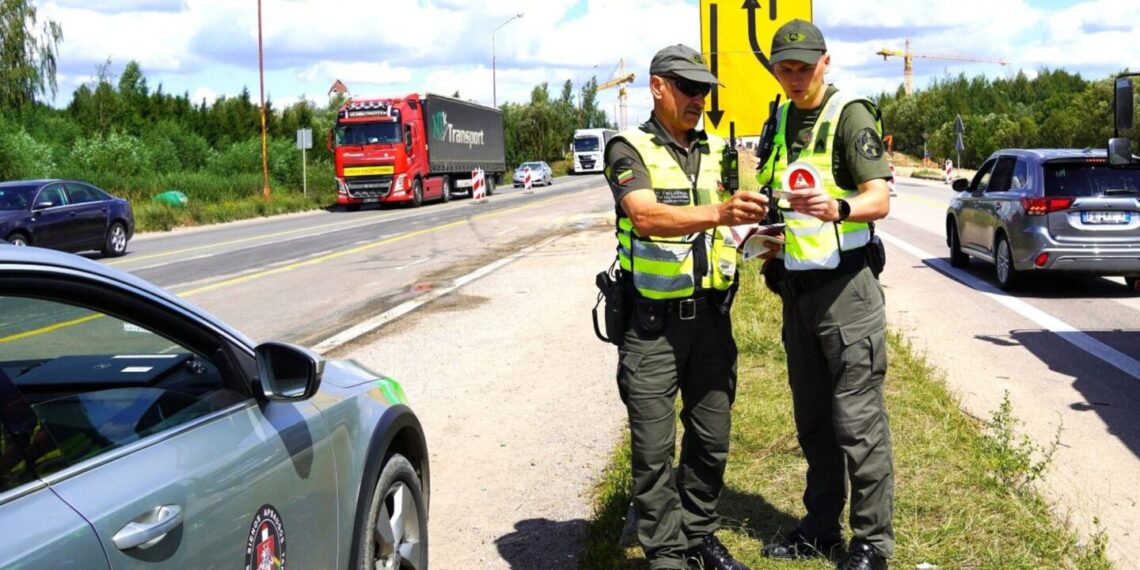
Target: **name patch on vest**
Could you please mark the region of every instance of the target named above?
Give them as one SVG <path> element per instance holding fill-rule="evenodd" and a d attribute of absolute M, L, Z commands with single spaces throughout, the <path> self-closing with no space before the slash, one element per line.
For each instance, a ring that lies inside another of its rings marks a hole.
<path fill-rule="evenodd" d="M 664 204 L 671 205 L 685 206 L 689 204 L 689 189 L 668 189 L 670 190 L 655 189 L 657 201 Z"/>

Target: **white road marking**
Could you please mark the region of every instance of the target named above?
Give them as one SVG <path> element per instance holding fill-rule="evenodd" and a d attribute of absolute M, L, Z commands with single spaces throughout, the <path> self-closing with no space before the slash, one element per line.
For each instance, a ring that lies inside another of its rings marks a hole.
<path fill-rule="evenodd" d="M 402 266 L 396 267 L 395 270 L 399 271 L 418 264 L 428 261 L 428 258 L 421 258 L 406 264 Z"/>
<path fill-rule="evenodd" d="M 979 292 L 1038 325 L 1093 356 L 1100 359 L 1136 379 L 1140 380 L 1140 362 L 1095 339 L 1089 335 L 1019 299 L 1010 296 L 994 286 L 973 276 L 966 272 L 950 267 L 949 263 L 881 230 L 876 230 L 876 234 L 889 243 L 905 251 L 941 272 Z"/>

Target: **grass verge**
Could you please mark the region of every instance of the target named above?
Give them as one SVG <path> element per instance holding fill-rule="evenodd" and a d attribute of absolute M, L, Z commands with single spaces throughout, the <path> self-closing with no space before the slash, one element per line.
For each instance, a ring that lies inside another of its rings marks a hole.
<path fill-rule="evenodd" d="M 1032 479 L 1041 472 L 1010 473 L 1010 469 L 1037 470 L 1049 458 L 1025 459 L 1042 451 L 1011 435 L 1016 423 L 1007 410 L 997 410 L 999 421 L 981 422 L 961 413 L 958 400 L 948 392 L 942 375 L 899 334 L 889 334 L 889 367 L 886 396 L 891 417 L 896 475 L 895 510 L 896 554 L 891 567 L 913 568 L 924 561 L 942 568 L 1030 569 L 1047 568 L 1107 569 L 1106 539 L 1102 532 L 1082 540 L 1062 522 L 1057 522 L 1031 484 L 1010 485 L 1008 481 Z M 780 300 L 764 288 L 754 273 L 745 275 L 733 315 L 739 354 L 739 387 L 734 413 L 731 449 L 721 507 L 725 522 L 718 535 L 736 556 L 754 569 L 831 568 L 827 561 L 781 562 L 765 560 L 760 555 L 761 544 L 793 528 L 802 512 L 801 498 L 805 465 L 796 440 L 780 332 Z M 586 543 L 580 566 L 589 569 L 646 569 L 639 547 L 617 547 L 629 498 L 629 439 L 620 444 L 595 491 L 595 515 L 587 529 Z"/>

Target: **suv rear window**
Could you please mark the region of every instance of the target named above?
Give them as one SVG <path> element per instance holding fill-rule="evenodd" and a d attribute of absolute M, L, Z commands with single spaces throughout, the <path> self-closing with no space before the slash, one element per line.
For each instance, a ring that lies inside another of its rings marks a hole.
<path fill-rule="evenodd" d="M 1084 162 L 1051 162 L 1043 165 L 1044 173 L 1044 196 L 1049 197 L 1093 197 L 1116 194 L 1140 193 L 1140 167 L 1112 167 L 1102 164 L 1092 164 Z"/>

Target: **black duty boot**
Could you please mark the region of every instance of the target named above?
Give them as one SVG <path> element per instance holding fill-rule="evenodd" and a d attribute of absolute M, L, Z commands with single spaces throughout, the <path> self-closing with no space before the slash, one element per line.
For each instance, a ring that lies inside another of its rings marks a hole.
<path fill-rule="evenodd" d="M 887 570 L 888 566 L 887 559 L 878 553 L 873 547 L 866 543 L 859 541 L 852 541 L 848 554 L 838 566 L 839 570 Z"/>
<path fill-rule="evenodd" d="M 841 554 L 843 543 L 841 538 L 819 539 L 808 535 L 798 528 L 789 534 L 772 543 L 767 544 L 762 548 L 762 553 L 765 558 L 784 560 L 790 560 L 820 557 L 834 559 Z"/>
<path fill-rule="evenodd" d="M 686 559 L 691 570 L 750 570 L 746 565 L 734 559 L 723 544 L 715 536 L 710 534 L 704 537 L 698 546 L 690 549 L 686 553 Z"/>

